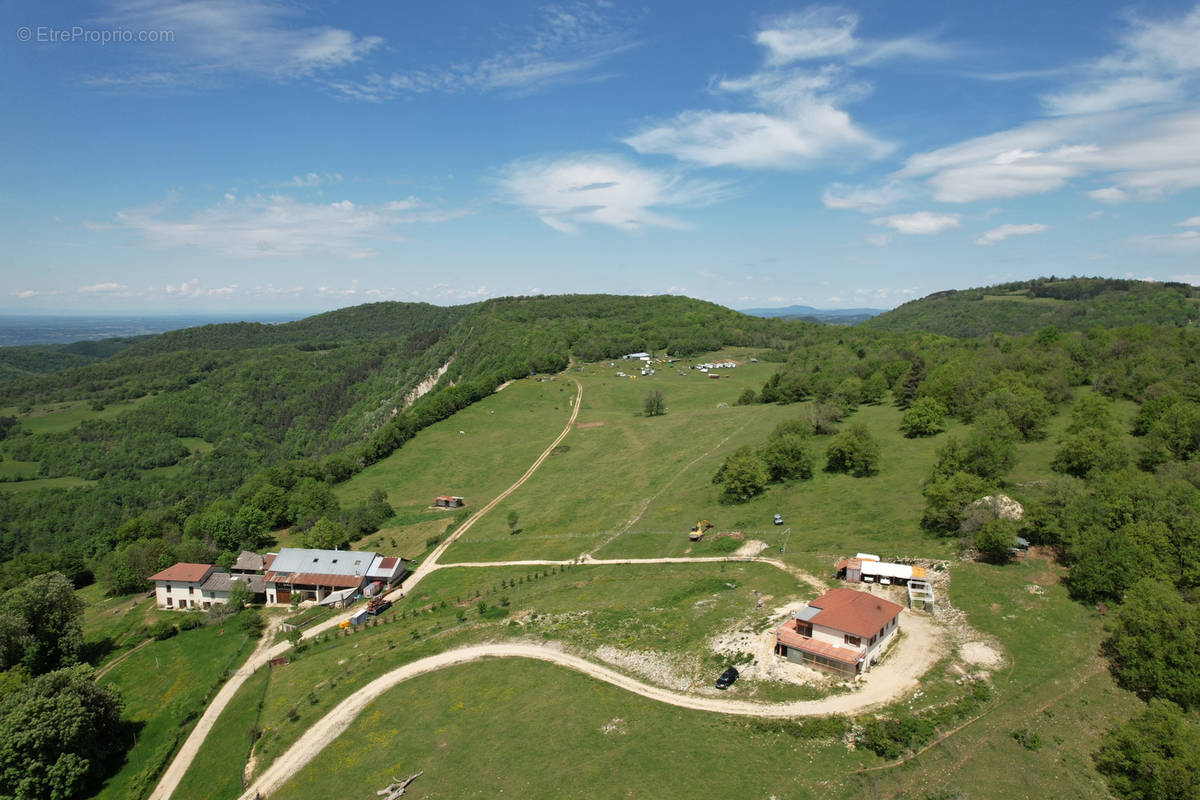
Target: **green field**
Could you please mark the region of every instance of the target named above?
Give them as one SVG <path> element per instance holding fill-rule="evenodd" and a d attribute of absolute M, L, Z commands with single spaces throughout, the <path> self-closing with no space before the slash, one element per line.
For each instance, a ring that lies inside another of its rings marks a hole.
<path fill-rule="evenodd" d="M 62 402 L 36 406 L 27 412 L 23 412 L 17 407 L 0 408 L 0 415 L 16 416 L 22 429 L 35 434 L 64 432 L 73 428 L 81 422 L 88 419 L 109 419 L 138 406 L 151 396 L 147 395 L 133 400 L 110 404 L 98 411 L 92 409 L 89 402 L 83 400 Z"/>
<path fill-rule="evenodd" d="M 121 770 L 108 781 L 96 798 L 114 798 L 141 797 L 152 788 L 160 772 L 220 683 L 225 670 L 234 668 L 250 651 L 253 643 L 234 625 L 222 626 L 214 625 L 183 632 L 165 641 L 157 641 L 134 651 L 101 678 L 100 684 L 117 687 L 124 701 L 123 718 L 136 724 L 136 737 Z"/>
<path fill-rule="evenodd" d="M 775 367 L 746 363 L 719 380 L 663 368 L 654 376 L 618 379 L 605 361 L 568 374 L 583 383 L 583 403 L 575 428 L 528 482 L 451 546 L 442 563 L 501 560 L 724 555 L 749 538 L 767 542 L 771 555 L 818 574 L 827 575 L 838 558 L 858 552 L 953 560 L 949 601 L 1005 662 L 991 679 L 995 694 L 980 716 L 926 752 L 895 766 L 828 735 L 808 739 L 793 727 L 672 708 L 551 665 L 494 660 L 424 676 L 391 690 L 276 796 L 314 799 L 335 792 L 366 796 L 396 777 L 427 771 L 410 790 L 414 796 L 563 796 L 563 770 L 572 771 L 571 796 L 860 797 L 1041 797 L 1051 784 L 1059 797 L 1102 798 L 1108 795 L 1090 760 L 1102 730 L 1137 706 L 1114 686 L 1096 655 L 1104 627 L 1097 613 L 1070 600 L 1060 582 L 1062 569 L 1040 558 L 998 567 L 955 561 L 959 542 L 921 531 L 922 484 L 948 434 L 910 441 L 898 432 L 901 412 L 890 404 L 862 407 L 846 421 L 865 424 L 882 445 L 879 474 L 859 479 L 821 472 L 828 436 L 810 440 L 818 471 L 812 480 L 774 486 L 743 506 L 722 505 L 711 479 L 727 453 L 743 445 L 761 447 L 777 422 L 805 414 L 807 404 L 735 406 L 744 387 L 758 388 Z M 250 752 L 258 775 L 314 722 L 352 692 L 390 669 L 456 646 L 516 638 L 558 644 L 654 682 L 622 653 L 669 665 L 673 682 L 703 693 L 730 657 L 712 653 L 712 638 L 736 630 L 764 630 L 773 608 L 813 594 L 793 577 L 766 564 L 732 563 L 445 568 L 435 571 L 385 617 L 358 632 L 323 634 L 284 666 L 257 675 L 242 687 L 193 763 L 177 795 L 198 800 L 236 798 Z M 336 489 L 343 506 L 359 502 L 381 488 L 399 513 L 393 522 L 355 547 L 418 557 L 462 514 L 428 509 L 436 493 L 462 494 L 476 510 L 513 483 L 561 430 L 571 411 L 574 383 L 561 375 L 555 380 L 523 380 L 421 433 L 406 446 Z M 1019 495 L 1022 482 L 1044 478 L 1070 407 L 1053 419 L 1046 440 L 1022 444 L 1006 490 Z M 954 679 L 971 667 L 951 654 L 921 681 L 923 693 L 886 713 L 928 710 L 962 693 Z M 151 743 L 134 752 L 141 766 L 173 744 L 181 704 L 146 716 Z M 818 697 L 825 689 L 743 679 L 728 696 L 772 701 Z M 161 648 L 194 632 L 133 652 L 105 680 L 147 669 L 151 652 L 182 662 Z M 650 419 L 641 414 L 641 398 L 649 388 L 664 392 L 669 412 Z M 102 796 L 119 797 L 144 767 L 127 765 Z M 689 542 L 686 530 L 702 517 L 716 524 L 703 542 Z M 1037 732 L 1043 743 L 1037 751 L 1023 748 L 1011 735 L 1016 729 Z M 89 617 L 96 636 L 106 629 L 102 610 Z M 108 623 L 118 648 L 125 629 Z M 506 522 L 509 511 L 518 513 L 515 534 Z M 298 536 L 286 532 L 278 544 L 295 544 Z"/>
<path fill-rule="evenodd" d="M 526 378 L 422 431 L 396 453 L 359 473 L 335 490 L 343 506 L 363 502 L 374 488 L 384 489 L 394 507 L 431 507 L 437 495 L 463 495 L 469 507 L 479 508 L 517 479 L 561 430 L 572 412 L 568 401 L 575 395 L 575 385 L 561 377 L 545 383 Z"/>
<path fill-rule="evenodd" d="M 449 562 L 531 558 L 572 559 L 589 552 L 596 557 L 645 557 L 713 554 L 710 543 L 693 544 L 685 534 L 698 519 L 709 519 L 719 532 L 737 532 L 778 547 L 787 533 L 788 553 L 819 554 L 823 562 L 860 550 L 910 556 L 947 557 L 950 547 L 918 529 L 923 507 L 920 487 L 944 438 L 905 439 L 898 430 L 901 412 L 890 405 L 863 406 L 849 420 L 865 424 L 882 443 L 880 474 L 864 480 L 821 472 L 828 437 L 814 437 L 810 446 L 817 458 L 817 475 L 810 481 L 771 486 L 765 494 L 738 507 L 721 505 L 711 479 L 728 453 L 743 445 L 761 447 L 776 423 L 806 414 L 808 404 L 739 406 L 732 404 L 744 387 L 758 388 L 773 371 L 773 365 L 745 363 L 716 382 L 695 371 L 683 376 L 668 368 L 635 380 L 616 378 L 606 362 L 577 375 L 584 387 L 583 407 L 575 428 L 560 448 L 522 488 L 455 543 L 444 559 Z M 641 414 L 641 398 L 648 389 L 663 391 L 669 411 L 662 417 L 647 418 Z M 517 511 L 519 533 L 513 535 L 505 523 L 508 511 Z M 783 514 L 786 525 L 778 529 L 770 523 L 775 512 Z M 746 359 L 745 351 L 713 356 Z"/>
<path fill-rule="evenodd" d="M 496 660 L 449 669 L 406 682 L 370 705 L 357 722 L 279 792 L 279 796 L 317 800 L 339 786 L 366 794 L 399 777 L 426 770 L 412 789 L 415 796 L 467 797 L 514 793 L 532 797 L 562 797 L 562 769 L 572 764 L 572 797 L 663 797 L 679 792 L 712 797 L 920 797 L 933 796 L 1043 798 L 1049 785 L 1059 797 L 1106 798 L 1107 790 L 1089 761 L 1104 728 L 1137 707 L 1137 700 L 1116 690 L 1095 654 L 1103 630 L 1096 613 L 1069 600 L 1051 563 L 1036 558 L 1000 568 L 968 564 L 954 568 L 951 598 L 1002 648 L 1006 662 L 994 676 L 995 701 L 977 718 L 924 753 L 895 768 L 865 750 L 851 751 L 837 738 L 800 739 L 786 727 L 740 718 L 686 711 L 658 704 L 558 667 L 531 662 Z M 953 661 L 926 677 L 926 697 L 899 707 L 928 707 L 953 690 Z M 1036 751 L 1023 748 L 1010 734 L 1018 729 L 1036 733 L 1043 743 Z M 613 590 L 583 598 L 583 608 L 612 597 Z"/>

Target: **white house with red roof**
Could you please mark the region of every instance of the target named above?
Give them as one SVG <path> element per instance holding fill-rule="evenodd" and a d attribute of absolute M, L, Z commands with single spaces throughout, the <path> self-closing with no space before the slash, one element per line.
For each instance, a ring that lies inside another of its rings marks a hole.
<path fill-rule="evenodd" d="M 898 618 L 904 607 L 872 594 L 845 588 L 835 588 L 816 599 L 777 628 L 776 654 L 793 662 L 846 679 L 853 679 L 867 671 L 898 631 Z"/>
<path fill-rule="evenodd" d="M 149 577 L 155 584 L 156 601 L 159 608 L 170 609 L 201 609 L 205 607 L 202 586 L 217 569 L 216 565 L 180 562 Z"/>

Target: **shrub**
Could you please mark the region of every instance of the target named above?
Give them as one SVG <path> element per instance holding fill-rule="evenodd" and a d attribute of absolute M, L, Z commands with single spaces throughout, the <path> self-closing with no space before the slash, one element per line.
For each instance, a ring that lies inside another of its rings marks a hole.
<path fill-rule="evenodd" d="M 162 641 L 170 638 L 178 633 L 178 629 L 173 623 L 168 620 L 162 620 L 149 627 L 149 635 L 156 640 Z"/>

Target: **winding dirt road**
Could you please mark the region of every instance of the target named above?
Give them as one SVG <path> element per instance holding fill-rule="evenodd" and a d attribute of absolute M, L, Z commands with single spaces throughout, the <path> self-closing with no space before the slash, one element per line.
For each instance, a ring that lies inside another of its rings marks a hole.
<path fill-rule="evenodd" d="M 928 618 L 913 614 L 905 614 L 904 634 L 887 658 L 886 668 L 865 675 L 855 692 L 812 701 L 772 704 L 682 694 L 658 687 L 548 645 L 525 643 L 486 644 L 447 651 L 392 670 L 352 694 L 306 731 L 290 749 L 272 763 L 241 797 L 245 800 L 268 796 L 312 759 L 333 739 L 348 728 L 369 703 L 403 681 L 435 670 L 489 658 L 528 658 L 550 662 L 585 674 L 647 698 L 679 707 L 716 713 L 772 718 L 783 718 L 856 712 L 886 704 L 914 690 L 920 678 L 941 656 L 945 649 Z M 730 556 L 635 559 L 594 559 L 587 555 L 571 561 L 528 560 L 442 564 L 437 562 L 446 550 L 485 515 L 525 483 L 572 430 L 581 408 L 583 386 L 575 379 L 577 390 L 571 415 L 561 434 L 550 444 L 516 482 L 473 515 L 433 551 L 401 585 L 386 596 L 398 600 L 435 570 L 456 567 L 540 566 L 575 564 L 606 565 L 735 562 L 767 563 L 822 591 L 827 587 L 820 579 L 778 559 Z M 265 636 L 245 664 L 226 682 L 208 707 L 151 794 L 149 800 L 169 800 L 215 722 L 246 679 L 272 658 L 288 652 L 288 642 L 271 646 Z M 311 627 L 302 634 L 308 638 L 340 625 L 347 613 Z"/>
<path fill-rule="evenodd" d="M 270 647 L 270 636 L 265 634 L 255 650 L 243 665 L 225 683 L 204 712 L 150 795 L 149 800 L 169 800 L 222 712 L 247 679 L 271 659 L 285 654 L 291 647 L 286 641 Z M 515 483 L 474 514 L 450 536 L 438 546 L 400 586 L 385 596 L 391 600 L 399 599 L 436 568 L 438 558 L 460 537 L 492 509 L 525 483 L 570 432 L 580 412 L 583 387 L 579 381 L 572 378 L 577 388 L 572 412 L 563 430 Z M 336 627 L 350 616 L 349 612 L 313 626 L 304 631 L 303 638 L 309 638 Z"/>
<path fill-rule="evenodd" d="M 941 656 L 943 651 L 929 619 L 915 614 L 905 614 L 904 635 L 888 655 L 885 668 L 864 676 L 857 691 L 816 700 L 773 704 L 683 694 L 647 684 L 629 676 L 547 645 L 523 643 L 488 644 L 455 649 L 422 659 L 390 671 L 354 693 L 314 724 L 247 789 L 240 800 L 268 797 L 315 757 L 332 741 L 349 727 L 368 704 L 402 682 L 433 671 L 488 658 L 526 658 L 546 661 L 581 673 L 650 699 L 679 707 L 715 713 L 770 718 L 788 718 L 858 712 L 888 703 L 915 689 L 919 679 Z"/>

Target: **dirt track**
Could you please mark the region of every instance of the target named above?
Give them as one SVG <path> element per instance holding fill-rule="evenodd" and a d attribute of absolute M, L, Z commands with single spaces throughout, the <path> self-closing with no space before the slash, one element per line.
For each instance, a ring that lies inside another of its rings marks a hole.
<path fill-rule="evenodd" d="M 915 688 L 918 680 L 940 657 L 943 651 L 930 620 L 919 615 L 905 613 L 903 625 L 904 634 L 883 665 L 862 679 L 858 691 L 817 700 L 775 704 L 764 704 L 731 699 L 685 695 L 650 685 L 606 667 L 546 645 L 521 643 L 481 645 L 456 649 L 422 659 L 394 670 L 376 679 L 350 696 L 313 725 L 248 788 L 239 800 L 255 800 L 256 796 L 268 797 L 316 756 L 329 743 L 348 728 L 368 704 L 399 683 L 429 672 L 482 659 L 497 657 L 537 659 L 575 670 L 647 698 L 679 707 L 716 713 L 772 718 L 785 718 L 859 712 L 895 700 Z"/>
<path fill-rule="evenodd" d="M 245 663 L 225 683 L 209 705 L 160 779 L 148 800 L 167 800 L 171 797 L 221 713 L 246 680 L 272 658 L 285 654 L 291 646 L 285 642 L 270 647 L 271 634 L 268 630 Z M 469 518 L 458 530 L 439 545 L 399 587 L 387 595 L 390 600 L 399 599 L 436 568 L 438 559 L 448 547 L 488 512 L 526 482 L 529 478 L 570 432 L 580 411 L 583 387 L 577 380 L 572 379 L 578 388 L 570 418 L 561 433 L 540 455 L 523 475 L 516 482 Z M 308 638 L 335 627 L 350 617 L 349 613 L 331 619 L 305 630 L 303 637 Z"/>
<path fill-rule="evenodd" d="M 432 569 L 526 566 L 604 565 L 625 565 L 687 563 L 753 562 L 769 564 L 790 574 L 820 591 L 824 591 L 827 587 L 824 581 L 811 574 L 777 559 L 754 556 L 734 556 L 662 557 L 638 559 L 632 558 L 596 559 L 586 555 L 578 559 L 564 561 L 558 560 L 524 560 L 485 562 L 465 562 L 435 565 Z"/>

